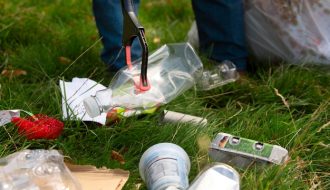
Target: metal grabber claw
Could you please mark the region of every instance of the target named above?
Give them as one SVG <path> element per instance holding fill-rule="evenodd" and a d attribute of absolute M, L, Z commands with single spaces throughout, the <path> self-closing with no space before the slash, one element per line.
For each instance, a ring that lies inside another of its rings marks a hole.
<path fill-rule="evenodd" d="M 135 85 L 138 91 L 146 91 L 150 89 L 150 85 L 147 78 L 148 56 L 148 48 L 145 36 L 144 28 L 139 22 L 134 12 L 134 8 L 133 5 L 132 0 L 121 0 L 123 16 L 124 21 L 123 28 L 123 34 L 122 41 L 123 45 L 125 48 L 125 60 L 129 70 L 130 69 L 132 68 L 131 57 L 131 46 L 135 38 L 138 37 L 140 44 L 142 48 L 142 60 L 140 76 L 140 81 L 137 83 Z"/>

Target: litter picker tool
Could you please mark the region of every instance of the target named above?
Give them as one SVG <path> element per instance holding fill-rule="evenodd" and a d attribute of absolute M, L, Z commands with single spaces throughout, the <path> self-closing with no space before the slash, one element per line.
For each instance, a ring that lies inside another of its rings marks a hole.
<path fill-rule="evenodd" d="M 147 78 L 148 56 L 148 46 L 146 41 L 144 28 L 139 22 L 134 12 L 134 8 L 132 2 L 132 0 L 121 0 L 123 16 L 124 21 L 123 28 L 123 33 L 122 42 L 125 49 L 125 60 L 129 70 L 130 69 L 132 68 L 131 55 L 131 48 L 133 41 L 136 37 L 138 37 L 142 50 L 142 62 L 141 67 L 140 78 L 139 82 L 135 81 L 135 85 L 138 91 L 143 92 L 143 91 L 147 91 L 150 89 L 150 85 Z"/>

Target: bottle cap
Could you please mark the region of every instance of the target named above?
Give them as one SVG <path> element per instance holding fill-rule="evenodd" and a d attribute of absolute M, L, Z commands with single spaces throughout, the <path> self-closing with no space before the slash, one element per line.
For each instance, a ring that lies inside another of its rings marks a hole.
<path fill-rule="evenodd" d="M 85 98 L 83 102 L 84 104 L 84 106 L 89 116 L 93 118 L 100 115 L 101 113 L 99 106 L 95 98 L 96 97 L 87 97 L 89 98 Z"/>

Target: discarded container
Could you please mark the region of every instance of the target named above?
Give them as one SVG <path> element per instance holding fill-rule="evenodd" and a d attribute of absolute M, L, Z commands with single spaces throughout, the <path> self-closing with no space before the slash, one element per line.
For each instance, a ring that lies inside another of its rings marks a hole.
<path fill-rule="evenodd" d="M 198 90 L 200 90 L 204 91 L 213 89 L 235 81 L 238 80 L 239 76 L 238 71 L 237 73 L 236 67 L 231 61 L 225 60 L 227 61 L 224 61 L 220 64 L 216 66 L 213 70 L 208 71 L 204 71 L 200 80 L 198 80 L 197 87 Z"/>
<path fill-rule="evenodd" d="M 238 172 L 233 168 L 228 165 L 220 163 L 216 163 L 209 166 L 202 171 L 200 173 L 195 179 L 192 183 L 188 190 L 239 190 L 240 188 L 240 178 Z"/>
<path fill-rule="evenodd" d="M 149 190 L 180 190 L 187 189 L 189 185 L 188 176 L 190 169 L 190 160 L 186 152 L 180 147 L 174 144 L 170 143 L 161 143 L 153 146 L 148 149 L 142 156 L 140 160 L 139 167 L 140 176 L 145 182 Z"/>
<path fill-rule="evenodd" d="M 17 152 L 6 157 L 0 159 L 0 190 L 37 190 L 41 189 L 54 190 L 61 190 L 65 189 L 74 190 L 80 190 L 81 187 L 78 181 L 73 177 L 68 169 L 65 165 L 63 160 L 63 156 L 55 150 L 22 150 L 24 151 Z"/>
<path fill-rule="evenodd" d="M 205 126 L 207 123 L 207 119 L 190 115 L 177 112 L 165 110 L 161 113 L 160 123 L 189 123 L 194 124 L 200 126 Z"/>
<path fill-rule="evenodd" d="M 272 163 L 280 165 L 286 162 L 288 158 L 288 151 L 280 146 L 263 143 L 249 139 L 239 137 L 224 133 L 218 133 L 214 140 L 212 142 L 209 150 L 209 154 L 212 159 L 218 162 L 222 162 L 242 168 L 246 167 L 255 161 L 255 162 Z"/>
<path fill-rule="evenodd" d="M 147 91 L 142 92 L 138 91 L 135 85 L 140 76 L 141 60 L 139 60 L 133 64 L 132 68 L 128 68 L 126 67 L 119 71 L 113 79 L 108 89 L 97 92 L 95 96 L 88 97 L 83 101 L 87 112 L 91 117 L 99 116 L 103 112 L 108 112 L 119 107 L 126 110 L 144 110 L 156 107 L 169 102 L 190 88 L 195 84 L 196 79 L 200 78 L 202 74 L 203 66 L 201 61 L 191 46 L 187 43 L 182 43 L 180 44 L 174 44 L 164 45 L 148 57 L 148 77 L 151 88 Z"/>

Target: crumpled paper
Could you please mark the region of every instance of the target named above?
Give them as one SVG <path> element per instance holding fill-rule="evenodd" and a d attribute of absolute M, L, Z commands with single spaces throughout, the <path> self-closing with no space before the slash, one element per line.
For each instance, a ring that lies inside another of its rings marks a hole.
<path fill-rule="evenodd" d="M 91 121 L 99 123 L 105 126 L 106 120 L 106 113 L 103 113 L 99 116 L 92 118 L 87 114 L 83 102 L 84 99 L 90 96 L 94 96 L 97 91 L 106 89 L 106 87 L 94 81 L 87 78 L 73 78 L 71 82 L 66 82 L 62 80 L 59 81 L 62 97 L 62 104 L 63 120 L 74 120 Z"/>

